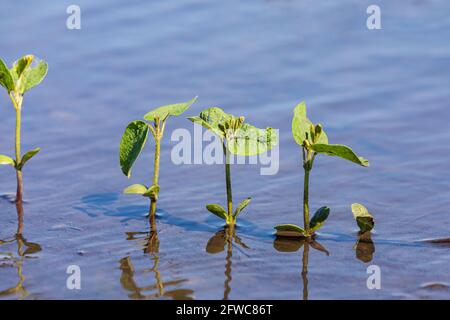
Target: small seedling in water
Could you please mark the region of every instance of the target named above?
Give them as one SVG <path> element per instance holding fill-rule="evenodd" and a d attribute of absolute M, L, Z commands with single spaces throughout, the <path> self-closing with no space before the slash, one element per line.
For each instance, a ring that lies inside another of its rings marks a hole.
<path fill-rule="evenodd" d="M 375 222 L 373 217 L 369 212 L 366 207 L 358 203 L 352 203 L 351 208 L 354 218 L 355 219 L 360 230 L 360 234 L 365 234 L 363 233 L 369 232 L 374 228 Z"/>
<path fill-rule="evenodd" d="M 4 155 L 0 155 L 0 164 L 10 165 L 16 169 L 17 185 L 16 202 L 22 202 L 23 186 L 22 170 L 27 161 L 29 160 L 40 151 L 40 147 L 27 152 L 21 158 L 21 116 L 23 99 L 25 92 L 36 86 L 45 78 L 49 66 L 43 60 L 39 61 L 32 55 L 26 55 L 14 63 L 10 70 L 0 58 L 0 84 L 6 89 L 14 107 L 16 112 L 15 143 L 15 159 Z"/>
<path fill-rule="evenodd" d="M 221 139 L 225 160 L 226 189 L 227 191 L 227 210 L 218 204 L 208 204 L 206 207 L 209 211 L 220 218 L 225 220 L 227 226 L 234 227 L 237 217 L 250 202 L 251 198 L 247 198 L 241 202 L 233 213 L 230 161 L 230 154 L 241 156 L 254 156 L 265 152 L 271 149 L 277 142 L 277 136 L 272 128 L 263 129 L 259 129 L 247 123 L 244 123 L 245 117 L 236 117 L 230 114 L 225 113 L 221 108 L 214 107 L 203 110 L 198 117 L 197 116 L 187 118 L 193 122 L 201 125 L 215 134 Z"/>
<path fill-rule="evenodd" d="M 310 237 L 323 225 L 328 217 L 330 210 L 328 207 L 322 207 L 317 210 L 311 220 L 309 218 L 309 178 L 316 156 L 320 154 L 325 154 L 331 156 L 336 156 L 350 161 L 365 167 L 369 166 L 368 160 L 358 156 L 347 146 L 336 144 L 329 144 L 327 136 L 323 129 L 321 124 L 314 125 L 306 116 L 306 105 L 302 101 L 294 110 L 294 115 L 292 123 L 292 132 L 294 139 L 302 148 L 304 176 L 303 213 L 304 228 L 291 224 L 287 224 L 279 225 L 275 227 L 279 235 L 291 236 Z"/>
<path fill-rule="evenodd" d="M 128 187 L 124 190 L 124 194 L 138 194 L 150 198 L 151 202 L 150 209 L 150 221 L 154 221 L 153 219 L 156 212 L 156 204 L 160 190 L 159 181 L 160 150 L 161 142 L 165 128 L 167 119 L 171 116 L 178 116 L 185 112 L 196 100 L 196 96 L 195 98 L 185 103 L 179 103 L 160 107 L 151 111 L 144 116 L 145 120 L 150 121 L 150 123 L 141 120 L 130 122 L 125 131 L 120 144 L 120 164 L 122 171 L 127 177 L 131 177 L 131 170 L 134 163 L 140 154 L 147 140 L 149 130 L 152 134 L 155 141 L 154 163 L 153 184 L 149 187 L 142 184 L 135 184 Z"/>

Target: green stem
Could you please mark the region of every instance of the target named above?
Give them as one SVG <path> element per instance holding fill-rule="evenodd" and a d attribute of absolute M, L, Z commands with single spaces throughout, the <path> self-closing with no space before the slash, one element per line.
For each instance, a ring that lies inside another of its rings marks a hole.
<path fill-rule="evenodd" d="M 16 165 L 20 164 L 21 158 L 21 112 L 23 97 L 19 95 L 17 96 L 11 91 L 10 96 L 16 112 L 16 116 L 15 139 L 15 149 Z M 17 188 L 16 198 L 16 202 L 21 202 L 23 195 L 23 179 L 21 170 L 16 168 Z"/>
<path fill-rule="evenodd" d="M 227 200 L 228 216 L 230 221 L 227 221 L 227 223 L 232 223 L 234 222 L 232 218 L 233 211 L 232 198 L 231 176 L 230 163 L 230 153 L 227 149 L 225 145 L 225 143 L 223 143 L 223 149 L 225 156 L 226 161 L 225 164 L 226 183 L 227 195 Z"/>
<path fill-rule="evenodd" d="M 303 210 L 304 228 L 306 232 L 307 235 L 309 235 L 309 184 L 309 180 L 310 170 L 306 168 L 305 167 L 304 180 L 304 184 L 303 205 Z"/>
<path fill-rule="evenodd" d="M 160 146 L 162 135 L 162 129 L 160 132 L 160 124 L 159 119 L 155 124 L 155 143 L 154 164 L 153 185 L 158 185 L 159 178 L 160 156 Z M 152 221 L 156 213 L 156 200 L 151 199 L 150 214 L 150 221 Z"/>

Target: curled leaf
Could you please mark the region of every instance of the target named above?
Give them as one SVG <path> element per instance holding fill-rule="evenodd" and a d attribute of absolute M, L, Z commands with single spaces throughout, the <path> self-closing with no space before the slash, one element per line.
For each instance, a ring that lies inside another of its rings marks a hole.
<path fill-rule="evenodd" d="M 233 216 L 236 217 L 240 214 L 245 207 L 250 203 L 251 199 L 250 197 L 245 199 L 238 205 L 238 206 L 235 211 Z"/>
<path fill-rule="evenodd" d="M 189 117 L 188 119 L 195 123 L 199 124 L 217 135 L 222 138 L 224 138 L 227 125 L 234 117 L 226 113 L 220 108 L 216 107 L 212 107 L 202 111 L 199 116 Z"/>
<path fill-rule="evenodd" d="M 13 160 L 13 159 L 9 157 L 4 155 L 0 155 L 0 165 L 10 165 L 14 167 L 15 167 L 16 163 L 15 164 L 15 160 Z"/>
<path fill-rule="evenodd" d="M 360 228 L 361 233 L 364 233 L 373 229 L 375 222 L 373 217 L 369 212 L 366 207 L 358 203 L 353 203 L 351 206 L 352 212 L 355 219 L 359 228 Z"/>
<path fill-rule="evenodd" d="M 277 236 L 288 237 L 305 237 L 305 230 L 302 228 L 296 225 L 292 224 L 281 224 L 283 225 L 278 225 L 274 227 L 277 231 L 277 233 L 276 231 Z"/>
<path fill-rule="evenodd" d="M 0 59 L 0 85 L 2 85 L 8 92 L 9 93 L 14 90 L 14 81 L 9 69 L 8 68 L 2 59 Z"/>
<path fill-rule="evenodd" d="M 160 186 L 158 185 L 153 185 L 142 195 L 149 197 L 151 200 L 156 201 L 158 200 L 159 190 L 160 192 Z"/>
<path fill-rule="evenodd" d="M 151 111 L 144 116 L 144 120 L 152 121 L 158 118 L 162 120 L 163 120 L 170 116 L 178 116 L 185 112 L 197 99 L 197 97 L 194 97 L 194 98 L 187 102 L 168 105 L 157 108 Z"/>
<path fill-rule="evenodd" d="M 227 220 L 227 213 L 223 208 L 223 207 L 217 204 L 208 204 L 206 207 L 208 211 L 209 211 L 215 215 L 222 219 Z"/>
<path fill-rule="evenodd" d="M 127 127 L 123 135 L 120 145 L 120 164 L 122 171 L 127 177 L 131 177 L 131 169 L 134 163 L 140 154 L 146 142 L 148 135 L 149 128 L 147 124 L 143 121 L 132 121 Z"/>
<path fill-rule="evenodd" d="M 329 215 L 330 211 L 331 210 L 327 207 L 325 206 L 320 208 L 319 208 L 315 213 L 311 220 L 310 221 L 310 227 L 312 231 L 315 231 L 322 227 Z"/>
<path fill-rule="evenodd" d="M 123 193 L 126 194 L 138 194 L 143 195 L 147 192 L 148 188 L 145 185 L 141 184 L 134 184 L 124 189 Z"/>
<path fill-rule="evenodd" d="M 344 145 L 334 144 L 322 144 L 314 144 L 310 147 L 316 152 L 326 154 L 330 156 L 336 156 L 350 161 L 365 167 L 369 167 L 369 162 L 368 160 L 358 156 L 354 153 L 352 149 Z"/>
<path fill-rule="evenodd" d="M 13 66 L 10 70 L 12 76 L 14 80 L 14 90 L 22 94 L 40 83 L 45 77 L 47 73 L 48 67 L 47 63 L 44 61 L 39 59 L 32 55 L 26 55 L 21 58 L 13 64 Z"/>
<path fill-rule="evenodd" d="M 40 148 L 36 148 L 24 154 L 18 166 L 17 167 L 18 170 L 20 170 L 23 168 L 27 161 L 28 161 L 41 150 Z"/>

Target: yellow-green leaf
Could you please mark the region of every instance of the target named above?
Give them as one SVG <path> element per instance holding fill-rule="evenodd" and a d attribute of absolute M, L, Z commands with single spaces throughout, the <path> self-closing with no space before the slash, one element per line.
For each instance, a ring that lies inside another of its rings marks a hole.
<path fill-rule="evenodd" d="M 6 65 L 2 59 L 0 59 L 0 85 L 2 85 L 8 92 L 8 93 L 14 90 L 14 81 L 9 69 Z"/>
<path fill-rule="evenodd" d="M 277 231 L 277 233 L 276 231 L 277 236 L 288 237 L 304 237 L 305 235 L 305 230 L 302 228 L 296 225 L 292 224 L 281 224 L 283 225 L 278 225 L 274 227 Z"/>
<path fill-rule="evenodd" d="M 161 120 L 165 120 L 167 117 L 172 116 L 178 116 L 185 112 L 197 99 L 197 97 L 194 97 L 194 98 L 187 102 L 168 105 L 162 106 L 155 109 L 146 114 L 144 117 L 145 120 L 152 121 L 158 118 Z"/>
<path fill-rule="evenodd" d="M 278 137 L 274 129 L 270 128 L 264 129 L 260 129 L 246 123 L 244 123 L 239 129 L 232 133 L 227 136 L 227 147 L 230 152 L 237 155 L 244 156 L 251 156 L 260 154 L 272 149 L 272 147 L 278 143 Z"/>
<path fill-rule="evenodd" d="M 309 227 L 310 227 L 312 231 L 315 231 L 319 229 L 325 222 L 329 215 L 330 211 L 330 209 L 329 208 L 324 206 L 324 207 L 319 208 L 315 213 L 313 217 L 311 218 Z"/>
<path fill-rule="evenodd" d="M 369 167 L 369 162 L 368 160 L 358 156 L 354 153 L 352 149 L 344 145 L 334 144 L 312 144 L 311 149 L 318 153 L 322 153 L 331 156 L 336 156 L 350 161 L 365 167 Z"/>
<path fill-rule="evenodd" d="M 18 166 L 17 167 L 18 170 L 20 170 L 23 168 L 27 161 L 28 161 L 41 150 L 40 148 L 36 148 L 24 154 Z"/>
<path fill-rule="evenodd" d="M 235 211 L 233 216 L 236 217 L 240 214 L 245 207 L 250 203 L 251 199 L 250 197 L 245 199 L 238 205 L 238 206 Z"/>
<path fill-rule="evenodd" d="M 352 212 L 355 219 L 359 228 L 360 228 L 361 233 L 364 233 L 373 229 L 375 222 L 373 217 L 369 212 L 366 207 L 361 204 L 357 203 L 353 203 L 351 206 Z"/>
<path fill-rule="evenodd" d="M 147 192 L 148 188 L 145 185 L 141 184 L 134 184 L 124 189 L 123 193 L 126 194 L 138 194 L 143 195 Z"/>
<path fill-rule="evenodd" d="M 222 219 L 227 220 L 227 214 L 225 210 L 220 205 L 216 204 L 208 204 L 206 207 L 208 211 L 209 211 L 215 215 Z"/>
<path fill-rule="evenodd" d="M 11 158 L 7 156 L 4 155 L 0 155 L 0 165 L 10 165 L 14 167 L 15 167 L 15 161 Z"/>

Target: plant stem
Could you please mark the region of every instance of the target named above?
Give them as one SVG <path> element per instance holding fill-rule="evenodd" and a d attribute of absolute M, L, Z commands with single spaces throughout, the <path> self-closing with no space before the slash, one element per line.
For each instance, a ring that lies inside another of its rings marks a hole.
<path fill-rule="evenodd" d="M 155 145 L 154 164 L 153 185 L 158 185 L 159 176 L 160 156 L 160 146 L 162 135 L 162 129 L 160 132 L 160 122 L 159 120 L 155 122 Z M 150 221 L 152 221 L 156 213 L 156 200 L 152 199 L 151 201 L 150 212 Z"/>
<path fill-rule="evenodd" d="M 309 243 L 305 240 L 304 247 L 302 261 L 302 270 L 303 290 L 303 300 L 308 300 L 308 276 L 307 278 L 308 270 L 308 265 L 309 247 Z"/>
<path fill-rule="evenodd" d="M 15 139 L 15 148 L 16 165 L 17 167 L 21 160 L 21 112 L 23 97 L 19 95 L 17 96 L 11 91 L 10 96 L 16 112 L 16 116 Z M 16 202 L 22 201 L 23 193 L 23 179 L 21 170 L 16 167 L 17 189 L 16 198 Z"/>
<path fill-rule="evenodd" d="M 307 235 L 309 235 L 309 184 L 309 180 L 310 170 L 306 168 L 305 167 L 304 180 L 304 184 L 303 205 L 303 210 L 304 228 L 306 232 Z"/>
<path fill-rule="evenodd" d="M 228 216 L 230 221 L 227 221 L 227 223 L 235 224 L 232 218 L 233 211 L 232 198 L 231 178 L 230 161 L 230 154 L 225 145 L 225 143 L 223 143 L 223 149 L 225 156 L 226 161 L 225 164 L 226 183 L 227 195 L 227 200 Z"/>

